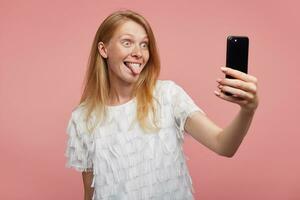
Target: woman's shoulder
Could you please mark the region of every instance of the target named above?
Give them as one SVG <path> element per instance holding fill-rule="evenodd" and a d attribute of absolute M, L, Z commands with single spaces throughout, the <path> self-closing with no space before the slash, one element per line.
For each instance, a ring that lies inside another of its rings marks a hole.
<path fill-rule="evenodd" d="M 166 92 L 173 88 L 174 87 L 178 86 L 177 85 L 177 83 L 175 81 L 171 80 L 158 80 L 157 79 L 156 90 L 162 92 L 160 91 Z"/>
<path fill-rule="evenodd" d="M 174 81 L 172 80 L 157 80 L 157 82 L 155 90 L 155 94 L 161 96 L 161 95 L 165 96 L 169 96 L 169 97 L 179 92 L 183 88 Z"/>
<path fill-rule="evenodd" d="M 78 122 L 82 122 L 84 118 L 86 111 L 86 107 L 85 109 L 84 103 L 82 103 L 74 107 L 72 111 L 71 112 L 71 117 L 74 121 Z"/>
<path fill-rule="evenodd" d="M 177 85 L 175 81 L 171 80 L 157 80 L 157 83 L 155 89 L 154 96 L 161 102 L 165 105 L 171 105 L 173 100 L 174 100 L 173 96 L 174 92 L 176 89 Z"/>

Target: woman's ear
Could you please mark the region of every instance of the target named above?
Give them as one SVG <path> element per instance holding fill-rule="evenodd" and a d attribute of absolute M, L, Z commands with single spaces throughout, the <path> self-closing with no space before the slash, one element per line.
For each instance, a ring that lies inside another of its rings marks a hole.
<path fill-rule="evenodd" d="M 99 42 L 98 45 L 98 51 L 102 57 L 106 59 L 108 57 L 107 54 L 107 50 L 103 42 Z"/>

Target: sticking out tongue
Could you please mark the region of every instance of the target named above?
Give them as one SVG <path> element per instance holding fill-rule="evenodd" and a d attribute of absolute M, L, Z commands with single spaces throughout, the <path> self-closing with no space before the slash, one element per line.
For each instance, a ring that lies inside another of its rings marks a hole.
<path fill-rule="evenodd" d="M 141 73 L 141 69 L 137 64 L 133 64 L 131 63 L 125 62 L 125 65 L 131 70 L 134 75 L 137 75 Z"/>

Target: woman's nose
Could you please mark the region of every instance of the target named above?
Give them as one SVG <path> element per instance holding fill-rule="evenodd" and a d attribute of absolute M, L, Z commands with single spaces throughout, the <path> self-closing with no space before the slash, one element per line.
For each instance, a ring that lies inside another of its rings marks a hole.
<path fill-rule="evenodd" d="M 140 47 L 137 45 L 136 44 L 132 52 L 132 56 L 134 56 L 141 57 L 142 55 Z"/>

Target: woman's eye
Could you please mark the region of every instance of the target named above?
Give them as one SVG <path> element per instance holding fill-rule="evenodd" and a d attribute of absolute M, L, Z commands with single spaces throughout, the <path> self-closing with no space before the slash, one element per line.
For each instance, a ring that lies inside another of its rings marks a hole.
<path fill-rule="evenodd" d="M 129 41 L 123 41 L 123 45 L 126 46 L 130 46 L 131 42 Z"/>
<path fill-rule="evenodd" d="M 141 44 L 142 48 L 148 48 L 148 43 L 144 42 L 143 44 L 142 42 L 142 46 Z"/>

